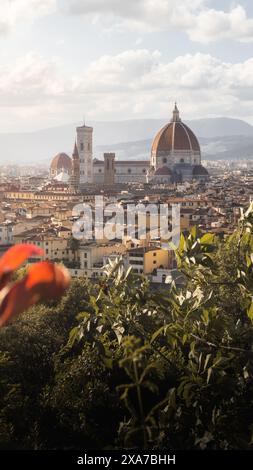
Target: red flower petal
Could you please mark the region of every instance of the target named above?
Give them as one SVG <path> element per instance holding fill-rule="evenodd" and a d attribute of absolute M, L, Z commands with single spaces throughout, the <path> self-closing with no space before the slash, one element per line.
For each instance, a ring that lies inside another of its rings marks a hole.
<path fill-rule="evenodd" d="M 33 256 L 43 256 L 43 250 L 34 245 L 26 244 L 21 245 L 16 245 L 9 249 L 0 259 L 0 283 L 2 279 L 11 273 L 22 265 L 24 261 Z"/>
<path fill-rule="evenodd" d="M 6 288 L 6 293 L 0 306 L 0 326 L 2 326 L 12 317 L 26 310 L 39 301 L 52 299 L 60 297 L 64 292 L 68 286 L 70 281 L 70 277 L 68 272 L 65 267 L 46 262 L 42 262 L 34 265 L 30 268 L 26 276 L 20 281 L 16 283 L 10 288 Z"/>

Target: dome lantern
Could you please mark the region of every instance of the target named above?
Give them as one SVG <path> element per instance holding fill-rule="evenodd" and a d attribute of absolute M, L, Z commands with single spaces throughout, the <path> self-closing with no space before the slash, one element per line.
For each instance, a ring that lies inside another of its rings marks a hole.
<path fill-rule="evenodd" d="M 175 106 L 173 111 L 173 115 L 171 121 L 172 122 L 181 122 L 179 111 L 177 105 L 176 101 L 175 103 Z"/>

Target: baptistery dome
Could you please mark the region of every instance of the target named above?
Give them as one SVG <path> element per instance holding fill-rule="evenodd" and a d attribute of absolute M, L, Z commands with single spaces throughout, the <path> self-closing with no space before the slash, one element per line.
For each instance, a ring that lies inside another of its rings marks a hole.
<path fill-rule="evenodd" d="M 63 153 L 58 153 L 53 159 L 50 166 L 50 174 L 51 178 L 55 177 L 61 173 L 66 173 L 70 176 L 72 169 L 72 161 L 70 157 L 65 153 L 61 152 Z"/>

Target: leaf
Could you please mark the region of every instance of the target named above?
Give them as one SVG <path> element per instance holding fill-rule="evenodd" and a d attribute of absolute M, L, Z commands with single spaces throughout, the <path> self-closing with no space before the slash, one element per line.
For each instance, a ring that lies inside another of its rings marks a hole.
<path fill-rule="evenodd" d="M 126 272 L 125 276 L 125 280 L 127 280 L 133 268 L 131 267 L 133 266 L 129 266 L 129 267 Z"/>
<path fill-rule="evenodd" d="M 152 344 L 159 336 L 165 333 L 165 327 L 163 326 L 160 328 L 152 335 L 150 343 Z"/>
<path fill-rule="evenodd" d="M 212 245 L 214 242 L 214 238 L 215 238 L 214 234 L 210 233 L 207 233 L 203 235 L 200 240 L 201 244 L 208 245 Z"/>
<path fill-rule="evenodd" d="M 209 323 L 209 314 L 208 310 L 204 309 L 206 310 L 203 310 L 203 312 L 201 316 L 201 318 L 205 326 L 206 324 L 206 327 Z"/>
<path fill-rule="evenodd" d="M 178 252 L 180 256 L 183 254 L 185 247 L 185 239 L 183 234 L 181 233 L 180 237 L 180 241 L 179 245 Z"/>
<path fill-rule="evenodd" d="M 253 302 L 252 302 L 249 309 L 248 310 L 247 314 L 251 321 L 253 321 Z"/>
<path fill-rule="evenodd" d="M 212 372 L 212 368 L 211 366 L 208 370 L 207 375 L 207 385 L 209 383 Z"/>
<path fill-rule="evenodd" d="M 247 369 L 246 366 L 243 368 L 243 375 L 245 380 L 247 380 L 249 378 L 249 374 Z"/>
<path fill-rule="evenodd" d="M 69 347 L 73 347 L 74 344 L 78 338 L 78 327 L 74 327 L 70 332 L 69 334 L 68 345 Z"/>
<path fill-rule="evenodd" d="M 184 334 L 182 340 L 182 344 L 184 345 L 188 339 L 188 335 L 186 334 Z"/>
<path fill-rule="evenodd" d="M 209 361 L 212 355 L 211 354 L 207 354 L 204 365 L 204 371 L 205 371 Z"/>
<path fill-rule="evenodd" d="M 191 230 L 190 233 L 195 241 L 195 239 L 196 239 L 198 231 L 197 228 L 196 224 Z"/>
<path fill-rule="evenodd" d="M 123 337 L 124 331 L 125 333 L 125 329 L 124 327 L 117 324 L 113 326 L 113 330 L 117 338 L 117 339 L 120 346 Z"/>
<path fill-rule="evenodd" d="M 60 297 L 69 285 L 70 277 L 68 272 L 65 267 L 52 264 L 48 262 L 42 262 L 34 265 L 30 268 L 26 276 L 20 281 L 9 288 L 6 288 L 6 293 L 0 305 L 0 326 L 3 326 L 9 319 L 26 310 L 39 301 L 53 299 Z"/>
<path fill-rule="evenodd" d="M 111 369 L 113 368 L 113 359 L 105 356 L 102 356 L 102 360 L 106 368 Z"/>

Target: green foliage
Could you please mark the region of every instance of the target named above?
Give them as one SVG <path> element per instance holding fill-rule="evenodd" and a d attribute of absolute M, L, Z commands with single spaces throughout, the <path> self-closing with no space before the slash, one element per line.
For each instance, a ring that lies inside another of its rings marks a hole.
<path fill-rule="evenodd" d="M 185 286 L 179 290 L 174 284 L 160 292 L 152 290 L 148 282 L 131 271 L 126 271 L 120 258 L 105 267 L 105 276 L 99 285 L 91 284 L 84 281 L 74 281 L 68 293 L 57 304 L 35 307 L 24 316 L 0 331 L 1 408 L 0 444 L 2 448 L 80 448 L 207 449 L 252 449 L 253 412 L 253 205 L 241 218 L 238 230 L 223 240 L 211 234 L 203 234 L 195 227 L 188 236 L 182 235 L 176 254 L 178 265 L 185 279 Z"/>

